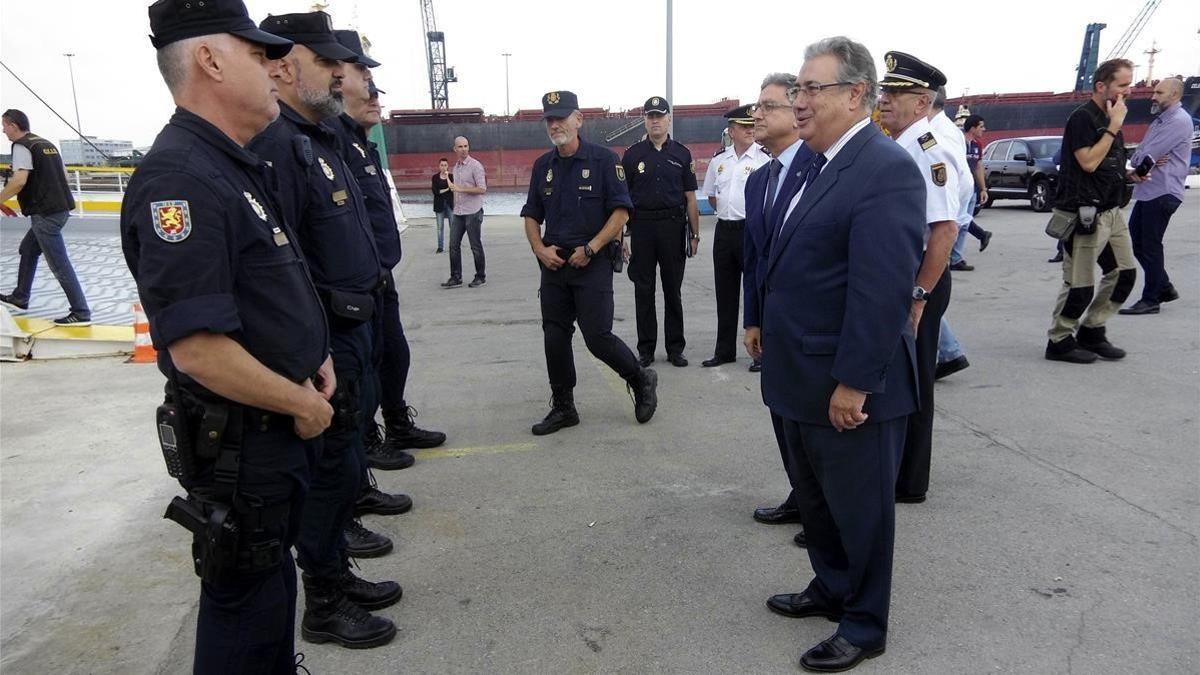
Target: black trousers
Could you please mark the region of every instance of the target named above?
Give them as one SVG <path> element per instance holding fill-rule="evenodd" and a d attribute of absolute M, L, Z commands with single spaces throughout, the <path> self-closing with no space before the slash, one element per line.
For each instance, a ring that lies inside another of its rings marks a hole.
<path fill-rule="evenodd" d="M 685 219 L 640 220 L 635 218 L 630 225 L 632 251 L 628 269 L 629 275 L 635 286 L 635 302 L 638 339 L 637 350 L 640 355 L 654 355 L 657 346 L 658 328 L 655 301 L 656 291 L 655 268 L 659 268 L 663 288 L 665 345 L 668 355 L 682 354 L 685 345 L 681 288 L 686 258 L 685 249 L 687 224 Z"/>
<path fill-rule="evenodd" d="M 193 671 L 198 674 L 257 673 L 294 673 L 294 623 L 297 594 L 295 567 L 290 548 L 295 543 L 300 526 L 301 509 L 309 483 L 308 454 L 317 443 L 305 443 L 294 434 L 290 418 L 279 416 L 263 426 L 258 419 L 246 419 L 239 470 L 239 489 L 243 497 L 271 506 L 282 503 L 290 504 L 289 519 L 260 533 L 269 539 L 279 538 L 283 547 L 280 565 L 265 571 L 201 584 Z"/>
<path fill-rule="evenodd" d="M 901 417 L 838 433 L 832 426 L 806 424 L 782 418 L 780 426 L 792 469 L 792 483 L 807 539 L 807 550 L 815 576 L 806 590 L 820 605 L 844 612 L 836 633 L 857 646 L 869 649 L 885 646 L 889 613 L 895 526 L 894 483 L 905 431 L 905 418 Z"/>
<path fill-rule="evenodd" d="M 937 362 L 937 346 L 941 319 L 948 307 L 951 295 L 951 272 L 947 268 L 929 296 L 919 324 L 916 340 L 919 410 L 908 416 L 907 430 L 902 459 L 896 484 L 896 495 L 901 496 L 917 496 L 926 494 L 929 485 L 934 411 L 934 379 Z"/>
<path fill-rule="evenodd" d="M 576 321 L 590 352 L 625 379 L 634 376 L 640 369 L 637 359 L 625 343 L 612 332 L 614 308 L 613 285 L 613 269 L 609 260 L 597 256 L 584 268 L 578 269 L 566 264 L 558 270 L 552 271 L 539 264 L 541 279 L 539 291 L 545 355 L 550 384 L 554 387 L 573 388 L 577 382 L 572 347 L 572 340 Z"/>
<path fill-rule="evenodd" d="M 717 313 L 717 332 L 714 356 L 719 359 L 731 360 L 736 358 L 737 348 L 738 321 L 743 271 L 743 241 L 745 221 L 718 220 L 715 231 L 713 246 L 714 279 Z"/>
<path fill-rule="evenodd" d="M 411 363 L 411 351 L 405 335 L 400 315 L 398 295 L 392 271 L 388 270 L 382 286 L 381 343 L 381 354 L 378 360 L 379 402 L 384 412 L 384 419 L 388 419 L 389 414 L 395 415 L 402 414 L 406 407 L 405 396 L 406 383 Z M 373 416 L 374 408 L 366 412 L 369 419 Z"/>
<path fill-rule="evenodd" d="M 1158 305 L 1160 295 L 1172 284 L 1165 269 L 1164 254 L 1162 241 L 1170 219 L 1182 201 L 1170 195 L 1164 195 L 1154 199 L 1135 202 L 1129 221 L 1129 228 L 1134 254 L 1144 271 L 1144 285 L 1141 301 Z"/>

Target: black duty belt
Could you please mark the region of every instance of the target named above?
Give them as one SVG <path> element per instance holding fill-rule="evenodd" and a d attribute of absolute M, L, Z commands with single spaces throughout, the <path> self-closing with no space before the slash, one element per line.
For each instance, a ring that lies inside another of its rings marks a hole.
<path fill-rule="evenodd" d="M 635 207 L 633 218 L 636 220 L 668 220 L 683 217 L 687 214 L 683 205 L 664 209 L 644 209 Z"/>
<path fill-rule="evenodd" d="M 745 225 L 745 219 L 734 220 L 730 220 L 718 219 L 717 223 L 719 227 L 720 226 L 726 226 L 735 229 L 743 229 Z"/>

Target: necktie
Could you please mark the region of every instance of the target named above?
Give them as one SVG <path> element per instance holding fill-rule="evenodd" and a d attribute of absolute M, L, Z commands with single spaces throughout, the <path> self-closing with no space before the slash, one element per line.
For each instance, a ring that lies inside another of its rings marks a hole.
<path fill-rule="evenodd" d="M 804 174 L 802 187 L 796 192 L 801 195 L 819 175 L 827 160 L 823 154 L 817 154 L 811 161 Z M 786 216 L 780 217 L 779 229 L 781 230 L 786 221 Z M 791 198 L 795 195 L 789 195 L 789 203 Z M 781 204 L 781 208 L 788 208 Z"/>
<path fill-rule="evenodd" d="M 776 193 L 778 189 L 779 175 L 782 168 L 781 162 L 777 159 L 772 159 L 769 165 L 769 177 L 766 195 L 767 198 L 764 212 L 765 216 L 765 222 L 772 223 L 771 215 Z"/>

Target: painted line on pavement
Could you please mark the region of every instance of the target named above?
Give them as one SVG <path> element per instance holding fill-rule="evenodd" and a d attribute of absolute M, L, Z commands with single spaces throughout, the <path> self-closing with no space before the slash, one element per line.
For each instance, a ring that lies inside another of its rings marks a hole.
<path fill-rule="evenodd" d="M 501 454 L 534 450 L 538 447 L 535 443 L 514 443 L 489 446 L 481 446 L 457 448 L 444 448 L 421 450 L 413 453 L 414 457 L 421 459 L 426 459 L 450 457 L 459 457 L 469 455 Z"/>

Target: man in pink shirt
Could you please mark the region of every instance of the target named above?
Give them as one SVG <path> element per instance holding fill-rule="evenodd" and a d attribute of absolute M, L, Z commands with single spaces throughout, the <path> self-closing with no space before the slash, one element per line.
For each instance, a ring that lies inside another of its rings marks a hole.
<path fill-rule="evenodd" d="M 475 288 L 486 284 L 484 249 L 482 245 L 481 228 L 483 217 L 483 195 L 486 191 L 486 181 L 484 168 L 480 162 L 469 156 L 469 143 L 465 137 L 459 136 L 454 139 L 454 151 L 458 159 L 452 171 L 453 179 L 449 185 L 454 195 L 449 247 L 451 273 L 449 279 L 440 285 L 444 288 L 454 288 L 462 285 L 461 243 L 464 232 L 468 235 L 475 266 L 475 276 L 468 286 Z"/>

